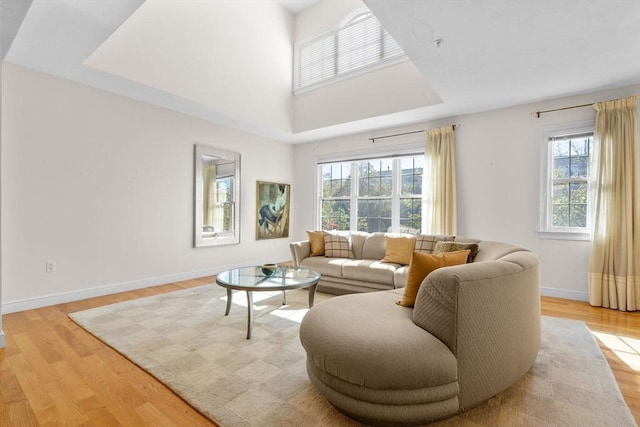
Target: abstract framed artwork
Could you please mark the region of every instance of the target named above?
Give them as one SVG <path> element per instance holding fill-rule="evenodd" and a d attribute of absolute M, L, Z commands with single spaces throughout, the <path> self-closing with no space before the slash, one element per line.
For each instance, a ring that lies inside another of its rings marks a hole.
<path fill-rule="evenodd" d="M 271 182 L 257 181 L 256 194 L 256 240 L 279 238 L 286 238 L 289 236 L 290 184 L 277 183 Z"/>

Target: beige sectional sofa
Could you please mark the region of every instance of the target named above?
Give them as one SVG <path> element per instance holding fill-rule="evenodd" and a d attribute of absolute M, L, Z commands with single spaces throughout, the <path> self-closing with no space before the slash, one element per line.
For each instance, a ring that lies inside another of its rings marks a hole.
<path fill-rule="evenodd" d="M 348 293 L 376 291 L 403 288 L 407 282 L 408 265 L 381 261 L 385 257 L 386 241 L 386 236 L 410 236 L 379 232 L 373 233 L 350 231 L 349 236 L 353 258 L 332 258 L 324 256 L 311 256 L 310 240 L 289 243 L 294 266 L 301 266 L 316 271 L 322 275 L 318 285 L 317 291 L 338 295 Z M 417 246 L 423 244 L 425 252 L 431 252 L 429 245 L 439 241 L 453 241 L 455 236 L 433 235 L 435 236 L 418 235 Z"/>
<path fill-rule="evenodd" d="M 305 316 L 300 327 L 300 339 L 307 353 L 307 372 L 312 382 L 332 405 L 347 415 L 368 425 L 421 425 L 462 412 L 488 399 L 512 385 L 533 366 L 540 346 L 540 321 L 539 264 L 537 255 L 526 249 L 506 243 L 468 239 L 455 239 L 478 243 L 479 248 L 474 262 L 436 269 L 422 281 L 413 308 L 396 305 L 404 292 L 400 289 L 338 296 L 315 305 Z M 370 270 L 377 265 L 372 260 L 361 265 L 370 271 L 357 279 L 338 277 L 338 266 L 323 268 L 332 274 L 323 281 L 339 291 L 401 287 L 402 267 L 386 270 L 386 282 L 365 285 L 367 278 L 377 276 Z M 298 264 L 312 268 L 324 266 L 321 257 L 304 257 L 304 244 L 294 244 Z M 346 260 L 337 263 L 343 267 Z"/>

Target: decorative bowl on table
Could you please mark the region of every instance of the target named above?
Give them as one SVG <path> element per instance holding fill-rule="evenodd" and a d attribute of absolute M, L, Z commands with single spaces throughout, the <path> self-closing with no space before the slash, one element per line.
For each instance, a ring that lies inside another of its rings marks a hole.
<path fill-rule="evenodd" d="M 278 267 L 277 264 L 264 264 L 260 267 L 262 272 L 265 276 L 270 277 L 274 275 L 277 271 Z"/>

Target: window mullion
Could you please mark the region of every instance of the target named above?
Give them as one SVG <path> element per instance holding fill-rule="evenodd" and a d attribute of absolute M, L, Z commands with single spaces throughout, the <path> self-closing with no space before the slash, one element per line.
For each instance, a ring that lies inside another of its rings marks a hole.
<path fill-rule="evenodd" d="M 358 189 L 359 185 L 358 162 L 351 162 L 351 192 L 350 209 L 351 213 L 350 218 L 350 230 L 357 230 L 358 212 Z"/>
<path fill-rule="evenodd" d="M 397 233 L 400 229 L 400 199 L 401 185 L 400 187 L 401 179 L 401 160 L 398 158 L 394 158 L 392 164 L 392 193 L 391 198 L 392 202 L 392 231 Z"/>

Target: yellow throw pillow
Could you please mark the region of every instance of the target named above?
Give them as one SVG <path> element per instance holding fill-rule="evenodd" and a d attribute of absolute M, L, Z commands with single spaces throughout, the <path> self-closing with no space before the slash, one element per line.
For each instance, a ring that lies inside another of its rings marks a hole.
<path fill-rule="evenodd" d="M 307 230 L 306 232 L 310 245 L 310 256 L 325 256 L 324 237 L 324 231 L 317 231 Z"/>
<path fill-rule="evenodd" d="M 410 264 L 413 251 L 415 250 L 416 239 L 413 237 L 396 237 L 386 236 L 385 241 L 385 255 L 381 262 L 387 262 L 405 265 Z"/>
<path fill-rule="evenodd" d="M 434 255 L 422 252 L 414 251 L 409 266 L 408 276 L 402 300 L 397 302 L 398 306 L 413 307 L 417 296 L 418 291 L 422 282 L 427 275 L 438 268 L 442 267 L 465 264 L 470 250 L 462 250 L 454 252 L 446 252 L 439 255 Z"/>

